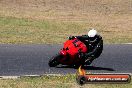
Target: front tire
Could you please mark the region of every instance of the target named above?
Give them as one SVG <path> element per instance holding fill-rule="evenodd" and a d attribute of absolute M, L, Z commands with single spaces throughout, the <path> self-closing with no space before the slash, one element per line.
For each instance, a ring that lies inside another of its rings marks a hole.
<path fill-rule="evenodd" d="M 51 67 L 57 67 L 55 66 L 59 65 L 59 61 L 58 61 L 61 57 L 61 55 L 59 54 L 55 56 L 50 59 L 48 65 Z"/>

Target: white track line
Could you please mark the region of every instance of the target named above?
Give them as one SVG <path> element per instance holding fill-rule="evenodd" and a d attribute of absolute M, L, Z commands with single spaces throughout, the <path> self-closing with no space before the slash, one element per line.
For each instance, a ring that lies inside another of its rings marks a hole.
<path fill-rule="evenodd" d="M 0 76 L 0 79 L 15 79 L 20 78 L 20 76 Z"/>
<path fill-rule="evenodd" d="M 58 74 L 45 74 L 41 75 L 29 75 L 15 76 L 0 76 L 0 79 L 15 79 L 23 77 L 35 77 L 48 76 L 64 76 L 66 75 Z M 132 73 L 87 73 L 86 71 L 86 75 L 91 74 L 127 74 L 132 75 Z M 74 73 L 73 75 L 75 75 Z"/>
<path fill-rule="evenodd" d="M 121 43 L 124 44 L 132 44 L 132 43 Z"/>

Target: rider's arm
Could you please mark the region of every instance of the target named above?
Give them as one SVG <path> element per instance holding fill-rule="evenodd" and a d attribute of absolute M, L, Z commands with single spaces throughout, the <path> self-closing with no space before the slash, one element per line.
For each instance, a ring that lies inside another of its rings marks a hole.
<path fill-rule="evenodd" d="M 71 36 L 70 35 L 69 40 L 76 38 L 80 40 L 80 41 L 87 40 L 89 37 L 87 35 L 84 35 L 80 36 Z"/>
<path fill-rule="evenodd" d="M 90 57 L 94 57 L 94 56 L 98 51 L 99 50 L 101 49 L 99 48 L 103 48 L 102 44 L 103 46 L 103 41 L 101 36 L 99 36 L 100 38 L 98 43 L 93 50 L 93 51 L 85 54 L 86 58 L 90 56 Z"/>
<path fill-rule="evenodd" d="M 86 35 L 81 35 L 83 36 L 74 36 L 81 41 L 88 40 L 90 38 Z"/>

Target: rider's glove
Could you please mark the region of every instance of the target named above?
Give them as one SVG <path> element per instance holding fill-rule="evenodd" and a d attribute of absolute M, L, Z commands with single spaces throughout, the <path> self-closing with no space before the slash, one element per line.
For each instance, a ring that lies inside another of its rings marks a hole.
<path fill-rule="evenodd" d="M 75 38 L 75 36 L 69 36 L 69 40 L 71 40 Z"/>

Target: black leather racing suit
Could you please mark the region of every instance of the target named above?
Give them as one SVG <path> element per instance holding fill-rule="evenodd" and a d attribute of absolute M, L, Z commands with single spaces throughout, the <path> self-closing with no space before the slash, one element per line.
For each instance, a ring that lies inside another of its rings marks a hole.
<path fill-rule="evenodd" d="M 101 36 L 100 35 L 96 35 L 96 36 L 92 38 L 87 35 L 84 35 L 80 36 L 73 36 L 70 38 L 75 38 L 75 37 L 81 41 L 87 46 L 88 50 L 88 52 L 86 53 L 79 53 L 81 54 L 81 58 L 83 58 L 87 64 L 90 64 L 91 64 L 93 60 L 97 58 L 101 55 L 103 48 L 103 40 Z M 87 62 L 88 60 L 88 63 Z"/>

